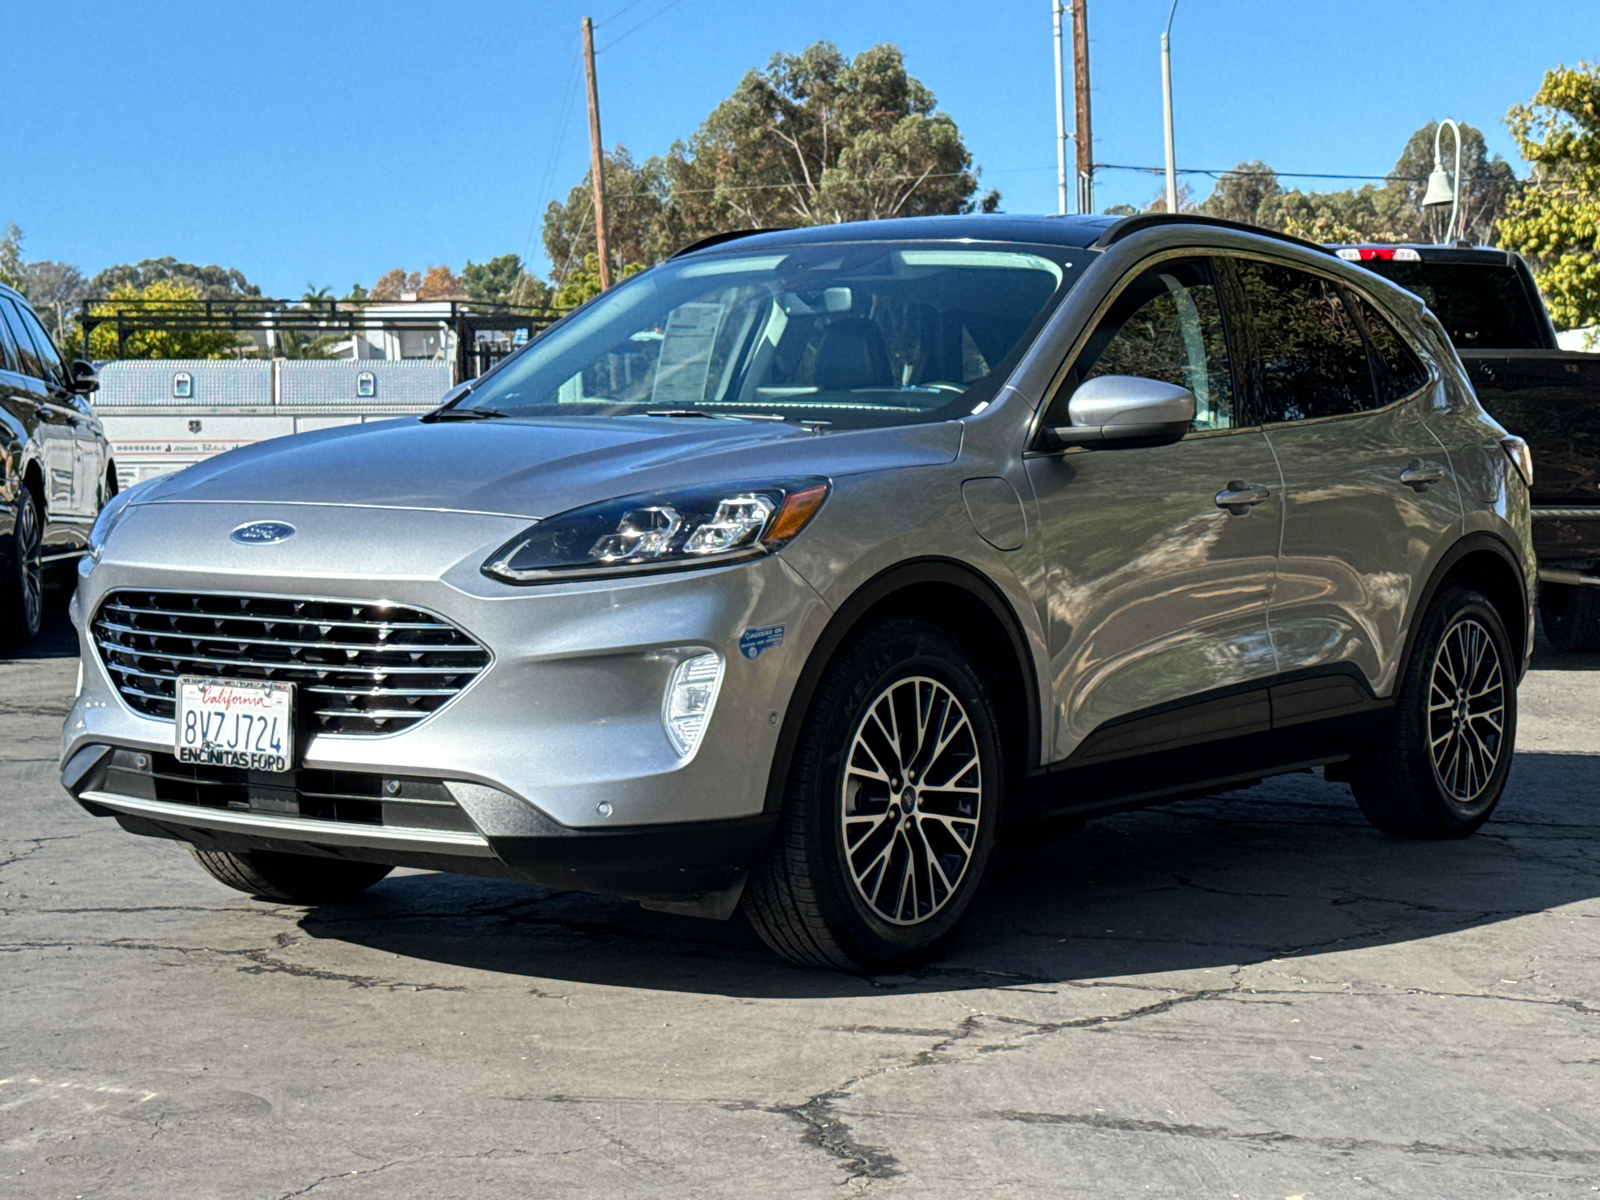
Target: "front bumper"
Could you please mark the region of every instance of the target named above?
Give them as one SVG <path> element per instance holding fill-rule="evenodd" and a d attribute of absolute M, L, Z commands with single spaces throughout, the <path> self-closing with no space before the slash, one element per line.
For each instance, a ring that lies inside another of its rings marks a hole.
<path fill-rule="evenodd" d="M 266 569 L 238 570 L 234 551 L 222 570 L 197 571 L 181 543 L 168 561 L 149 557 L 163 521 L 183 520 L 189 545 L 201 523 L 222 539 L 243 517 L 234 505 L 172 505 L 145 516 L 141 562 L 108 560 L 82 573 L 71 613 L 80 635 L 84 683 L 63 730 L 63 784 L 92 812 L 115 815 L 132 829 L 206 844 L 278 849 L 525 878 L 547 884 L 639 896 L 711 892 L 760 853 L 773 819 L 763 808 L 781 721 L 805 655 L 830 615 L 818 596 L 781 559 L 646 578 L 515 588 L 484 578 L 477 565 L 526 522 L 464 514 L 405 514 L 424 543 L 455 540 L 457 552 L 433 577 L 389 571 L 331 578 L 325 560 L 298 571 L 285 555 Z M 480 676 L 442 708 L 408 730 L 380 736 L 315 733 L 303 746 L 293 779 L 211 769 L 221 779 L 188 780 L 172 759 L 173 723 L 134 712 L 118 694 L 87 628 L 107 592 L 126 588 L 391 602 L 427 609 L 458 625 L 489 649 L 494 658 Z M 684 658 L 710 650 L 726 662 L 717 703 L 696 753 L 679 758 L 662 725 L 662 701 L 673 669 Z M 337 520 L 340 537 L 381 536 L 391 513 L 299 508 L 292 515 L 304 534 Z M 406 802 L 431 786 L 456 811 L 453 828 L 418 826 L 427 805 Z M 783 642 L 749 659 L 738 650 L 744 630 L 785 629 Z M 344 801 L 328 802 L 325 779 L 345 778 Z M 250 520 L 277 515 L 251 505 Z"/>

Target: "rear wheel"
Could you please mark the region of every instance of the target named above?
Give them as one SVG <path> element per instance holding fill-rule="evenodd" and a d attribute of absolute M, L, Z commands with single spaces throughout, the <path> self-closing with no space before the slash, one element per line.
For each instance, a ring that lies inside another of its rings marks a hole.
<path fill-rule="evenodd" d="M 1435 839 L 1467 836 L 1483 824 L 1498 802 L 1510 767 L 1516 731 L 1516 665 L 1502 619 L 1485 595 L 1460 586 L 1443 589 L 1426 614 L 1401 684 L 1394 720 L 1381 748 L 1375 776 L 1350 784 L 1362 811 L 1376 828 L 1398 836 Z"/>
<path fill-rule="evenodd" d="M 191 852 L 202 867 L 217 880 L 235 889 L 260 898 L 295 903 L 335 902 L 352 898 L 382 879 L 393 870 L 391 866 L 271 851 L 243 851 L 237 852 L 204 850 L 191 845 Z"/>
<path fill-rule="evenodd" d="M 847 644 L 820 682 L 801 733 L 778 834 L 744 890 L 744 906 L 755 928 L 772 949 L 798 963 L 861 972 L 900 970 L 941 953 L 957 935 L 983 878 L 1000 819 L 1002 771 L 993 708 L 977 668 L 959 645 L 937 627 L 896 619 L 863 630 Z"/>
<path fill-rule="evenodd" d="M 1570 653 L 1600 652 L 1600 586 L 1543 583 L 1540 587 L 1539 606 L 1546 636 L 1557 650 Z"/>
<path fill-rule="evenodd" d="M 11 552 L 0 566 L 0 640 L 13 643 L 24 643 L 37 636 L 42 622 L 44 573 L 42 559 L 43 519 L 37 498 L 31 487 L 25 486 L 19 492 Z"/>

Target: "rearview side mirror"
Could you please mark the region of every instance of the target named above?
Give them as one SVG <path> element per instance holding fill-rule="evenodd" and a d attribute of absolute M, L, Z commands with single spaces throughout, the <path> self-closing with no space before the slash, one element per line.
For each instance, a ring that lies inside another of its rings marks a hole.
<path fill-rule="evenodd" d="M 1042 432 L 1042 440 L 1049 449 L 1061 449 L 1076 446 L 1115 448 L 1169 444 L 1182 438 L 1190 430 L 1196 411 L 1196 400 L 1190 389 L 1157 380 L 1131 376 L 1108 375 L 1091 378 L 1077 387 L 1068 404 L 1069 426 L 1047 426 Z"/>
<path fill-rule="evenodd" d="M 78 394 L 87 394 L 98 390 L 99 384 L 96 370 L 92 364 L 79 358 L 71 363 L 71 370 L 72 390 Z"/>

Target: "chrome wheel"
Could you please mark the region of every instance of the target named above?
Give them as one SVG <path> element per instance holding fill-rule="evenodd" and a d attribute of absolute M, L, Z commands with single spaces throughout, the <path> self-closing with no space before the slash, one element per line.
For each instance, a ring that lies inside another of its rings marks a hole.
<path fill-rule="evenodd" d="M 1438 783 L 1456 804 L 1467 808 L 1483 796 L 1506 749 L 1505 726 L 1506 705 L 1505 678 L 1495 642 L 1484 624 L 1470 617 L 1452 625 L 1441 640 L 1430 675 L 1427 717 L 1431 757 Z"/>
<path fill-rule="evenodd" d="M 21 609 L 26 633 L 30 636 L 38 632 L 42 617 L 43 572 L 42 559 L 42 531 L 37 506 L 30 491 L 23 489 L 14 534 L 14 550 L 18 559 Z"/>
<path fill-rule="evenodd" d="M 877 917 L 896 925 L 914 925 L 930 918 L 947 904 L 965 876 L 977 842 L 983 799 L 981 756 L 969 716 L 951 689 L 934 679 L 919 676 L 901 679 L 886 687 L 869 706 L 852 737 L 842 785 L 841 830 L 847 867 L 858 892 Z"/>

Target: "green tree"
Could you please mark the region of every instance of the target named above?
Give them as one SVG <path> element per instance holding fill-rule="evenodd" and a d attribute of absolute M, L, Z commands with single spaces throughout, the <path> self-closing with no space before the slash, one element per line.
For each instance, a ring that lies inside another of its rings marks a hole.
<path fill-rule="evenodd" d="M 348 304 L 362 304 L 368 301 L 369 297 L 368 289 L 362 283 L 357 282 L 352 284 L 351 289 L 345 298 L 341 301 Z"/>
<path fill-rule="evenodd" d="M 1259 215 L 1264 203 L 1283 192 L 1274 169 L 1260 160 L 1242 161 L 1219 179 L 1212 192 L 1196 210 L 1208 216 L 1249 224 L 1260 224 Z"/>
<path fill-rule="evenodd" d="M 615 272 L 627 264 L 651 265 L 671 254 L 685 241 L 669 200 L 663 161 L 655 157 L 637 166 L 626 147 L 620 145 L 602 156 L 602 175 L 606 187 L 607 242 Z M 571 189 L 564 204 L 552 201 L 546 210 L 542 234 L 543 245 L 552 264 L 552 280 L 559 288 L 573 271 L 581 271 L 588 255 L 597 254 L 591 170 Z"/>
<path fill-rule="evenodd" d="M 1600 64 L 1579 63 L 1575 69 L 1560 67 L 1546 73 L 1541 86 L 1528 105 L 1515 105 L 1505 118 L 1524 158 L 1532 164 L 1534 178 L 1511 198 L 1500 226 L 1503 245 L 1529 257 L 1537 264 L 1539 285 L 1557 327 L 1571 328 L 1600 323 Z"/>
<path fill-rule="evenodd" d="M 0 235 L 0 282 L 25 293 L 25 268 L 22 259 L 22 231 L 15 223 L 8 225 L 3 235 Z"/>
<path fill-rule="evenodd" d="M 520 256 L 508 253 L 489 259 L 486 263 L 476 264 L 469 260 L 460 274 L 468 299 L 484 304 L 544 306 L 549 302 L 549 291 L 544 282 L 525 270 Z"/>
<path fill-rule="evenodd" d="M 1461 124 L 1461 179 L 1459 213 L 1461 235 L 1478 244 L 1493 244 L 1495 227 L 1516 184 L 1512 166 L 1498 155 L 1489 157 L 1482 131 L 1468 124 Z M 1422 209 L 1421 203 L 1433 165 L 1433 146 L 1438 123 L 1431 121 L 1412 134 L 1390 174 L 1396 177 L 1388 186 L 1397 192 L 1408 211 L 1415 214 L 1415 226 L 1406 239 L 1439 243 L 1455 236 L 1447 229 L 1452 211 L 1448 205 Z M 1439 139 L 1441 163 L 1453 183 L 1456 177 L 1456 151 L 1454 135 L 1448 131 Z"/>
<path fill-rule="evenodd" d="M 237 335 L 227 330 L 201 329 L 168 330 L 143 328 L 131 334 L 119 351 L 115 321 L 95 324 L 90 334 L 88 358 L 208 359 L 228 357 L 237 344 Z M 197 288 L 186 282 L 169 279 L 158 279 L 141 288 L 124 284 L 113 289 L 106 301 L 91 305 L 92 316 L 114 316 L 120 306 L 132 313 L 158 311 L 170 313 L 203 312 L 203 298 Z"/>
<path fill-rule="evenodd" d="M 891 44 L 871 47 L 849 60 L 830 42 L 817 42 L 797 55 L 775 54 L 764 72 L 748 71 L 732 96 L 717 106 L 687 143 L 673 146 L 665 162 L 674 213 L 687 238 L 739 227 L 771 228 L 879 218 L 996 210 L 998 191 L 977 198 L 978 176 L 953 118 L 937 109 L 934 93 L 907 73 L 900 50 Z"/>
<path fill-rule="evenodd" d="M 552 306 L 560 310 L 571 310 L 601 293 L 598 256 L 592 252 L 586 255 L 581 266 L 568 272 L 566 279 L 553 293 Z M 646 269 L 644 265 L 636 262 L 625 265 L 613 282 L 630 277 Z"/>
<path fill-rule="evenodd" d="M 97 273 L 89 282 L 90 293 L 95 296 L 111 295 L 119 288 L 130 287 L 136 290 L 142 290 L 157 282 L 170 282 L 191 289 L 198 298 L 213 300 L 244 300 L 262 297 L 259 287 L 251 284 L 239 270 L 212 265 L 201 266 L 180 262 L 169 256 L 164 258 L 141 260 L 138 264 L 110 266 Z"/>

